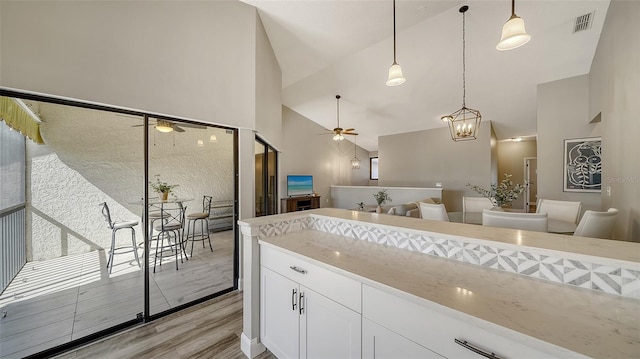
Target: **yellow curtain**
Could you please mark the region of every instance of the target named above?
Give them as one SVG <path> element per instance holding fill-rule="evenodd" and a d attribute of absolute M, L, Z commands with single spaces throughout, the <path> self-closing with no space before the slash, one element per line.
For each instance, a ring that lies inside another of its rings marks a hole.
<path fill-rule="evenodd" d="M 12 99 L 8 97 L 0 96 L 0 119 L 4 121 L 10 127 L 22 133 L 22 134 L 38 144 L 45 144 L 41 136 L 39 124 L 36 120 Z"/>

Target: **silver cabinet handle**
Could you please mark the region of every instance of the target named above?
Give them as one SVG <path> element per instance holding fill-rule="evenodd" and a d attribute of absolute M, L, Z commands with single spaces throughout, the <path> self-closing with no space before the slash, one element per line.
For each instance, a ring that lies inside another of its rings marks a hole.
<path fill-rule="evenodd" d="M 291 298 L 292 306 L 292 310 L 294 311 L 296 310 L 297 302 L 296 304 L 297 296 L 297 290 L 294 288 L 292 291 L 292 300 Z"/>
<path fill-rule="evenodd" d="M 299 313 L 300 315 L 303 314 L 304 308 L 304 293 L 302 292 L 300 292 L 299 299 Z"/>
<path fill-rule="evenodd" d="M 501 359 L 503 358 L 499 356 L 494 353 L 493 352 L 489 353 L 481 349 L 474 345 L 469 343 L 465 340 L 461 340 L 456 338 L 454 340 L 456 344 L 460 345 L 469 350 L 484 357 L 492 359 Z"/>
<path fill-rule="evenodd" d="M 296 266 L 290 266 L 290 270 L 291 269 L 297 272 L 302 274 L 306 274 L 307 272 L 307 271 Z"/>

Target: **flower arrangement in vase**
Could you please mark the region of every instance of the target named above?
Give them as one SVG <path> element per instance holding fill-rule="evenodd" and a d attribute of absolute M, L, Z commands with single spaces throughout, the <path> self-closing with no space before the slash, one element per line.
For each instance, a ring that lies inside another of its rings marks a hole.
<path fill-rule="evenodd" d="M 154 191 L 158 192 L 159 195 L 161 195 L 162 200 L 165 201 L 168 199 L 168 195 L 174 190 L 172 189 L 176 187 L 179 185 L 170 185 L 166 182 L 161 181 L 158 174 L 157 176 L 156 174 L 156 181 L 154 182 L 149 182 L 149 183 L 151 187 Z"/>
<path fill-rule="evenodd" d="M 390 196 L 388 194 L 386 189 L 383 189 L 373 194 L 373 196 L 377 203 L 376 213 L 381 213 L 382 211 L 382 207 L 380 207 L 388 201 L 391 202 L 392 200 Z"/>
<path fill-rule="evenodd" d="M 512 201 L 518 198 L 519 195 L 525 190 L 525 186 L 518 184 L 514 185 L 511 179 L 512 175 L 510 174 L 504 174 L 505 178 L 498 184 L 492 184 L 490 189 L 485 189 L 476 185 L 466 184 L 474 191 L 491 200 L 493 206 L 499 208 L 511 206 Z"/>

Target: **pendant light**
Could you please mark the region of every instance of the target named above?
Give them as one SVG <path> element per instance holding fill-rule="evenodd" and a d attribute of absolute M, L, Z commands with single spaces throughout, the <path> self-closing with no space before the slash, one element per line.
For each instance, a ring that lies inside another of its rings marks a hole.
<path fill-rule="evenodd" d="M 360 169 L 360 161 L 357 157 L 357 135 L 355 135 L 354 138 L 354 157 L 351 161 L 351 165 L 353 170 L 358 169 Z"/>
<path fill-rule="evenodd" d="M 509 20 L 504 25 L 502 31 L 502 35 L 500 40 L 496 47 L 497 50 L 502 51 L 514 49 L 526 44 L 530 40 L 531 36 L 526 33 L 523 19 L 519 17 L 515 14 L 515 0 L 512 0 L 512 14 Z"/>
<path fill-rule="evenodd" d="M 400 66 L 396 60 L 396 2 L 397 1 L 393 0 L 393 33 L 394 57 L 392 66 L 389 68 L 388 79 L 386 83 L 387 86 L 397 86 L 403 84 L 406 80 L 402 74 L 402 70 Z"/>
<path fill-rule="evenodd" d="M 462 60 L 463 68 L 463 99 L 462 108 L 449 115 L 441 117 L 442 121 L 448 124 L 451 136 L 454 141 L 459 141 L 472 140 L 476 139 L 481 120 L 481 115 L 479 111 L 472 109 L 466 107 L 466 76 L 465 53 L 466 49 L 465 42 L 465 13 L 469 7 L 465 5 L 460 8 L 459 11 L 463 16 L 463 38 L 463 53 Z"/>

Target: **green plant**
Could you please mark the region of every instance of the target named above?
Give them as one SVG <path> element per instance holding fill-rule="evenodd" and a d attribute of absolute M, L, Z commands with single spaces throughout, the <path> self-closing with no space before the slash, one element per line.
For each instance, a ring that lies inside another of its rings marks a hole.
<path fill-rule="evenodd" d="M 173 189 L 179 185 L 175 184 L 177 185 L 170 185 L 167 183 L 160 180 L 159 176 L 155 176 L 157 177 L 155 182 L 149 182 L 151 188 L 155 191 L 160 193 L 164 193 L 166 192 L 171 193 Z"/>
<path fill-rule="evenodd" d="M 492 184 L 489 190 L 480 187 L 476 185 L 466 184 L 474 191 L 482 195 L 482 196 L 490 199 L 494 206 L 499 207 L 506 205 L 510 205 L 525 189 L 524 185 L 518 184 L 514 185 L 511 179 L 512 175 L 510 174 L 504 174 L 505 178 L 498 184 Z"/>
<path fill-rule="evenodd" d="M 373 196 L 377 202 L 378 206 L 384 205 L 387 201 L 391 202 L 392 200 L 390 196 L 388 194 L 386 189 L 383 189 L 373 194 Z"/>

